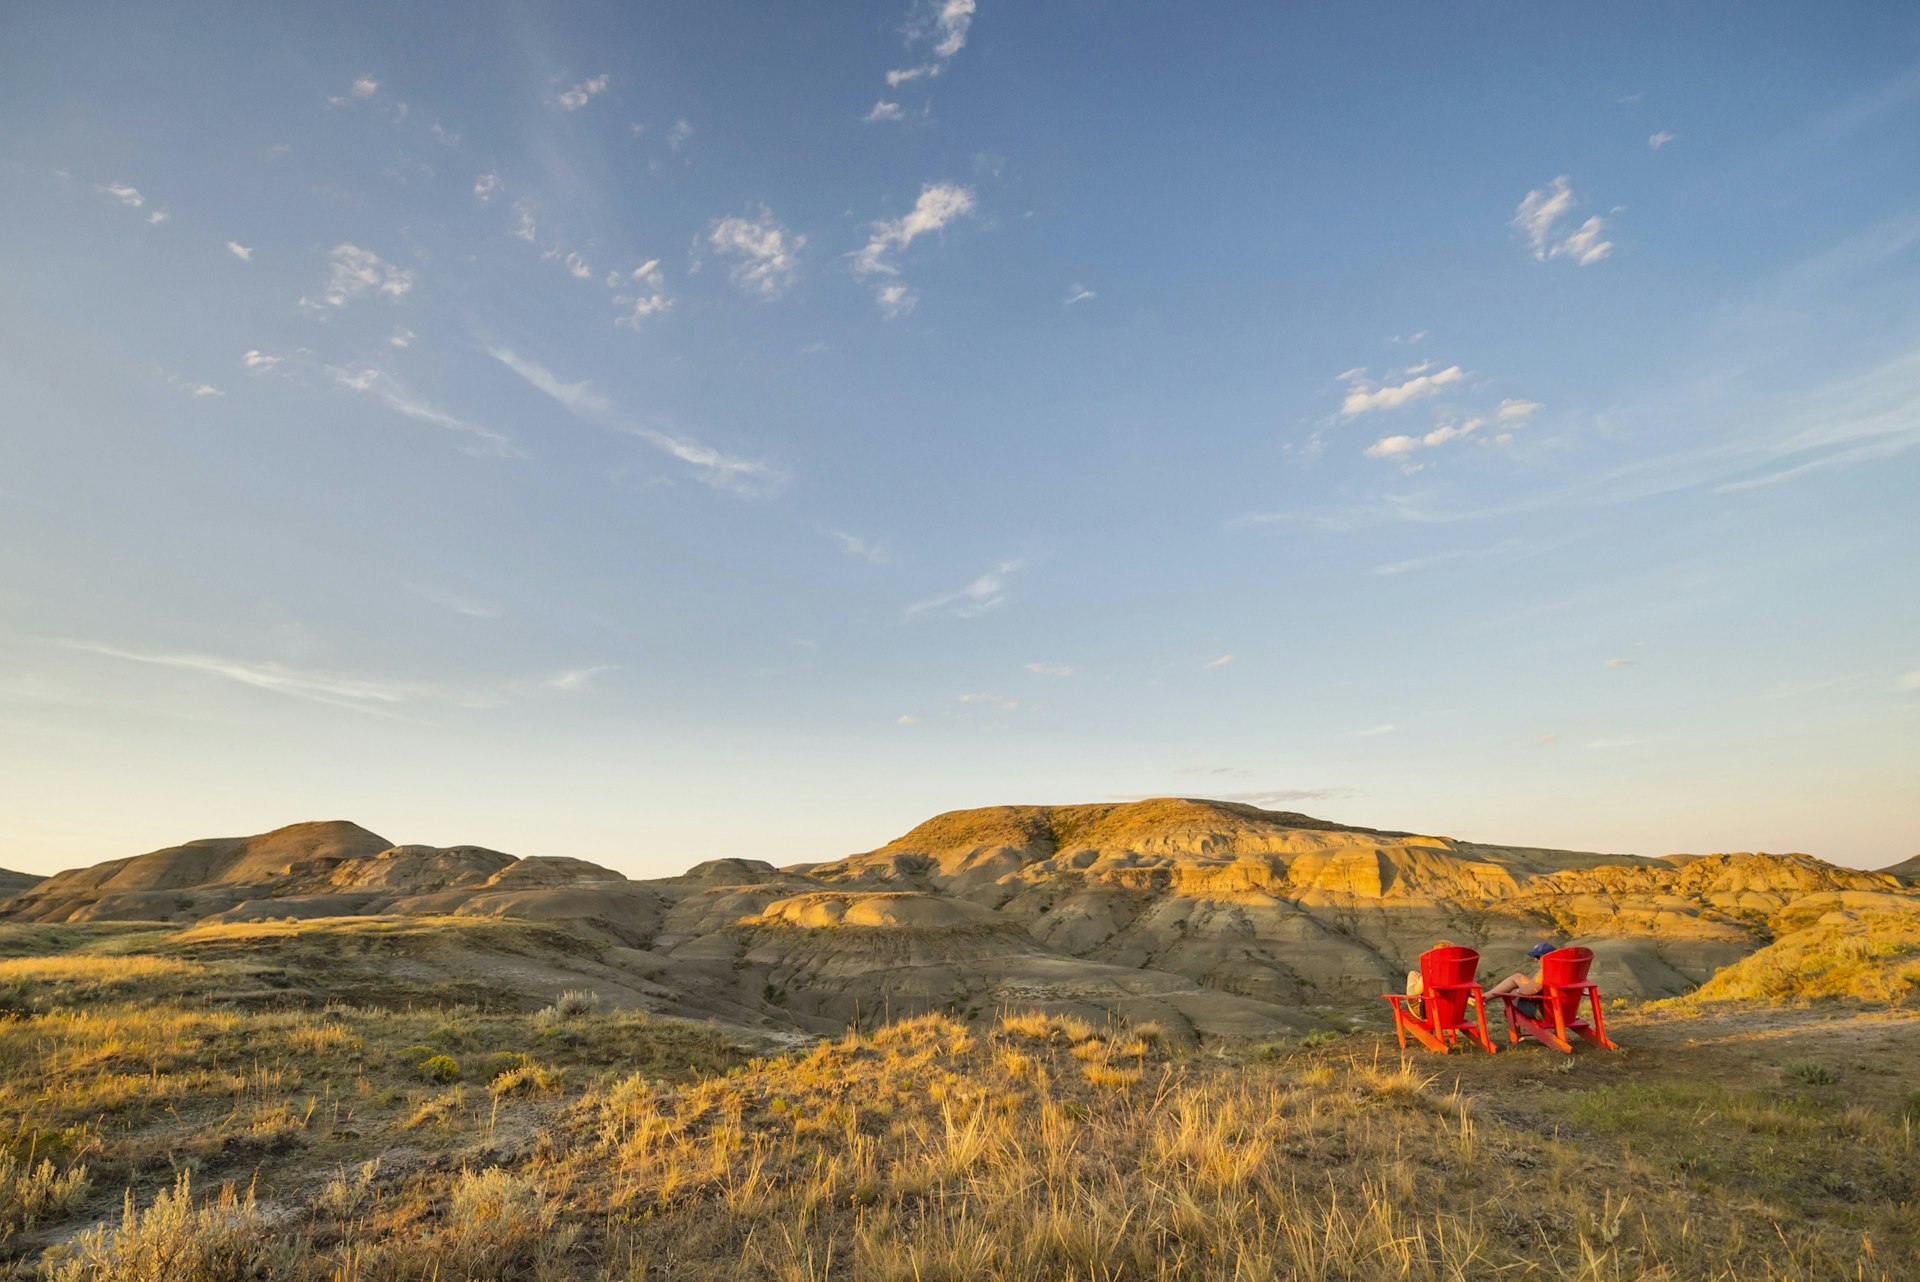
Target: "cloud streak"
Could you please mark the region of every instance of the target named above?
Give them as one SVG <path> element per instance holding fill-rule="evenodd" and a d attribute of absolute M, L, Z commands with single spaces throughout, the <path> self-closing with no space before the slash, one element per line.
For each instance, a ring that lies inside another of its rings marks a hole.
<path fill-rule="evenodd" d="M 976 205 L 973 189 L 945 182 L 925 184 L 912 210 L 898 219 L 874 221 L 868 243 L 853 255 L 853 273 L 862 278 L 879 278 L 874 284 L 876 300 L 889 319 L 904 315 L 916 305 L 919 298 L 899 279 L 898 256 L 920 237 L 940 232 L 957 219 L 973 215 Z"/>
<path fill-rule="evenodd" d="M 634 437 L 687 465 L 701 483 L 747 498 L 768 498 L 784 489 L 790 478 L 786 470 L 768 461 L 735 457 L 689 438 L 623 420 L 609 399 L 592 389 L 587 381 L 566 383 L 541 364 L 504 347 L 486 345 L 487 353 L 530 385 L 563 406 L 575 416 L 604 429 Z"/>
<path fill-rule="evenodd" d="M 507 436 L 490 428 L 464 420 L 418 397 L 395 375 L 369 367 L 353 370 L 329 366 L 327 371 L 338 388 L 372 396 L 397 413 L 409 419 L 473 438 L 466 451 L 485 456 L 515 458 L 523 456 Z"/>
<path fill-rule="evenodd" d="M 1396 409 L 1414 401 L 1436 395 L 1441 389 L 1460 381 L 1466 376 L 1460 366 L 1454 365 L 1430 374 L 1422 373 L 1400 384 L 1374 387 L 1368 385 L 1361 373 L 1350 371 L 1352 386 L 1342 401 L 1340 413 L 1344 419 L 1371 412 Z"/>
<path fill-rule="evenodd" d="M 1527 238 L 1536 260 L 1543 262 L 1562 257 L 1570 258 L 1580 266 L 1592 265 L 1608 256 L 1615 245 L 1602 237 L 1608 224 L 1602 216 L 1592 216 L 1571 231 L 1562 231 L 1562 221 L 1579 202 L 1571 188 L 1569 175 L 1561 175 L 1546 187 L 1529 191 L 1515 211 L 1510 223 Z"/>
<path fill-rule="evenodd" d="M 493 708 L 545 692 L 570 693 L 583 690 L 594 675 L 612 670 L 611 665 L 599 665 L 479 687 L 461 687 L 429 682 L 389 680 L 330 670 L 195 652 L 157 651 L 82 640 L 63 639 L 52 642 L 62 648 L 131 662 L 212 677 L 291 698 L 391 717 L 410 706 L 429 705 L 475 709 Z"/>
<path fill-rule="evenodd" d="M 1002 608 L 1010 599 L 1007 581 L 1012 575 L 1026 568 L 1024 559 L 1015 558 L 997 563 L 993 568 L 961 588 L 908 606 L 903 617 L 908 620 L 928 615 L 943 614 L 961 618 L 975 617 Z"/>

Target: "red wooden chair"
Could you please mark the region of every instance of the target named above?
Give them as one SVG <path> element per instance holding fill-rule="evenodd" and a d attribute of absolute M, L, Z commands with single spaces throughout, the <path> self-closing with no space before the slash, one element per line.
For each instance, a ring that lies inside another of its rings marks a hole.
<path fill-rule="evenodd" d="M 1496 1050 L 1488 1032 L 1481 987 L 1475 980 L 1480 955 L 1475 950 L 1460 946 L 1446 946 L 1424 952 L 1418 960 L 1424 992 L 1415 998 L 1403 993 L 1383 995 L 1392 1007 L 1396 1033 L 1404 1051 L 1408 1034 L 1430 1049 L 1445 1054 L 1461 1032 L 1492 1054 Z"/>
<path fill-rule="evenodd" d="M 1611 1051 L 1619 1048 L 1606 1036 L 1598 987 L 1587 979 L 1593 957 L 1591 948 L 1569 947 L 1553 951 L 1541 958 L 1542 992 L 1533 997 L 1515 994 L 1501 994 L 1511 1043 L 1517 1043 L 1523 1033 L 1563 1053 L 1571 1053 L 1570 1032 L 1592 1044 Z M 1590 1004 L 1591 1022 L 1578 1017 L 1583 998 Z M 1520 1004 L 1530 1002 L 1539 1013 L 1530 1017 Z"/>

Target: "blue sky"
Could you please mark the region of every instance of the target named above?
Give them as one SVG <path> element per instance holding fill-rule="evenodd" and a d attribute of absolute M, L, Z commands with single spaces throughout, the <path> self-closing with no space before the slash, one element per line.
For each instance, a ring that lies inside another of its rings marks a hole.
<path fill-rule="evenodd" d="M 1920 851 L 1920 17 L 1909 4 L 1530 7 L 889 3 L 839 5 L 287 6 L 12 6 L 0 37 L 0 865 L 43 872 L 188 838 L 349 816 L 393 838 L 592 858 L 643 876 L 722 854 L 795 861 L 871 847 L 938 809 L 1199 794 L 1483 840 L 1626 851 L 1800 849 L 1871 867 Z"/>

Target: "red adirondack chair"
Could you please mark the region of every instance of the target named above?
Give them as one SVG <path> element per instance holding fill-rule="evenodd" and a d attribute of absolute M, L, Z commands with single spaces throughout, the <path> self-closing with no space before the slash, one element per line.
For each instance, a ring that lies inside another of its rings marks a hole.
<path fill-rule="evenodd" d="M 1496 1049 L 1489 1035 L 1480 985 L 1475 980 L 1480 955 L 1471 948 L 1453 945 L 1429 950 L 1418 958 L 1424 992 L 1416 998 L 1403 993 L 1383 995 L 1392 1007 L 1396 1033 L 1403 1051 L 1406 1047 L 1408 1034 L 1430 1049 L 1445 1054 L 1461 1033 L 1493 1054 Z"/>
<path fill-rule="evenodd" d="M 1592 1044 L 1611 1051 L 1619 1048 L 1606 1036 L 1598 986 L 1587 980 L 1594 953 L 1587 947 L 1566 947 L 1546 954 L 1541 960 L 1542 992 L 1533 998 L 1512 994 L 1501 994 L 1511 1043 L 1517 1043 L 1523 1033 L 1563 1053 L 1571 1053 L 1570 1032 Z M 1521 1007 L 1522 1002 L 1538 1003 L 1539 1015 L 1531 1018 Z M 1590 1004 L 1591 1022 L 1578 1017 L 1583 997 Z"/>

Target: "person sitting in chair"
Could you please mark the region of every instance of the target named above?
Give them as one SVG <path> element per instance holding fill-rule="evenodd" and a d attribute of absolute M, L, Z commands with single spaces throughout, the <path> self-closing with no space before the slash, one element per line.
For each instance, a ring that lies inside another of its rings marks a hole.
<path fill-rule="evenodd" d="M 1420 971 L 1416 968 L 1407 973 L 1405 992 L 1409 997 L 1420 998 L 1425 993 L 1424 981 Z M 1424 1019 L 1424 1002 L 1416 1001 L 1409 1004 L 1409 1011 L 1414 1019 Z M 1450 940 L 1441 939 L 1433 945 L 1434 950 L 1453 946 Z"/>
<path fill-rule="evenodd" d="M 1528 956 L 1536 961 L 1536 966 L 1531 974 L 1520 972 L 1509 976 L 1485 991 L 1488 999 L 1510 994 L 1524 999 L 1519 1002 L 1521 1012 L 1530 1019 L 1539 1019 L 1545 1008 L 1537 996 L 1544 987 L 1543 971 L 1537 963 L 1560 946 L 1550 941 L 1542 941 L 1529 950 Z"/>

